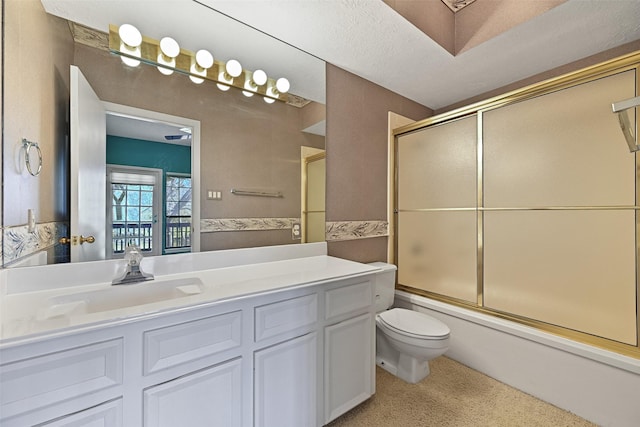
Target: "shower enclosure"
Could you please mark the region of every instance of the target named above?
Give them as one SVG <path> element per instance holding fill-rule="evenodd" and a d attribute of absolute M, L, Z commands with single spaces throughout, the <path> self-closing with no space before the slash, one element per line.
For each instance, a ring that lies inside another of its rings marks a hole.
<path fill-rule="evenodd" d="M 634 152 L 630 153 L 612 104 L 638 95 L 640 52 L 396 129 L 396 184 L 395 227 L 398 288 L 526 324 L 553 333 L 640 358 L 638 306 L 638 201 L 639 163 Z M 629 109 L 631 131 L 634 136 L 640 108 Z"/>

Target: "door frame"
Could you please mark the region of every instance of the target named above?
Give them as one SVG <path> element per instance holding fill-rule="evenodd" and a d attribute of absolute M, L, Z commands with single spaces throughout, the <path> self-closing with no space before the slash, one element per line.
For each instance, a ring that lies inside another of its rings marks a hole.
<path fill-rule="evenodd" d="M 167 123 L 181 127 L 192 127 L 191 150 L 191 168 L 192 190 L 192 222 L 191 245 L 191 252 L 200 252 L 200 198 L 200 150 L 201 130 L 200 121 L 192 119 L 124 105 L 107 102 L 103 102 L 105 107 L 106 113 L 128 116 L 134 118 L 162 122 Z"/>
<path fill-rule="evenodd" d="M 308 243 L 308 234 L 307 230 L 308 224 L 308 213 L 310 213 L 308 209 L 309 184 L 308 167 L 309 163 L 327 159 L 326 158 L 326 150 L 320 149 L 312 149 L 309 154 L 305 155 L 303 150 L 301 178 L 301 243 Z M 326 182 L 326 172 L 324 178 Z"/>
<path fill-rule="evenodd" d="M 158 256 L 163 254 L 162 235 L 164 231 L 165 220 L 162 211 L 164 201 L 163 180 L 164 182 L 163 169 L 113 164 L 106 163 L 106 170 L 107 174 L 106 181 L 106 205 L 107 209 L 105 225 L 106 241 L 105 255 L 107 259 L 115 259 L 124 257 L 124 253 L 113 256 L 113 212 L 112 205 L 111 172 L 114 171 L 127 173 L 149 175 L 153 176 L 155 181 L 153 194 L 154 198 L 153 203 L 153 209 L 154 217 L 152 231 L 153 250 L 149 256 Z"/>

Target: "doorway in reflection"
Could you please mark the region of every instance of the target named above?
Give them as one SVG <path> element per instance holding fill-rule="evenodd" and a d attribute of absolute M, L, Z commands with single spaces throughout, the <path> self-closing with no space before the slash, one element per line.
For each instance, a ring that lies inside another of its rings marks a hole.
<path fill-rule="evenodd" d="M 191 134 L 190 127 L 137 119 L 133 117 L 107 116 L 107 159 L 108 167 L 106 239 L 108 258 L 121 258 L 128 244 L 135 244 L 148 256 L 187 252 L 191 252 L 192 240 L 193 196 Z"/>

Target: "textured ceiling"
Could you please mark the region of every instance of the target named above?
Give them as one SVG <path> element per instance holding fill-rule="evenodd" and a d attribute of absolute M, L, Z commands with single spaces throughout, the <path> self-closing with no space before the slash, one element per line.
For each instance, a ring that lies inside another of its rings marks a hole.
<path fill-rule="evenodd" d="M 324 94 L 318 83 L 324 84 L 324 69 L 319 71 L 318 59 L 324 60 L 433 109 L 438 109 L 539 73 L 623 44 L 640 39 L 640 0 L 570 0 L 455 56 L 451 54 L 380 0 L 242 0 L 154 0 L 41 0 L 48 11 L 105 32 L 109 23 L 120 24 L 129 22 L 137 25 L 143 33 L 155 38 L 170 34 L 191 51 L 208 46 L 222 61 L 235 56 L 249 69 L 264 67 L 270 75 L 286 75 L 292 82 L 292 92 L 313 100 L 324 102 Z M 211 8 L 285 42 L 267 41 L 250 34 L 248 29 L 237 32 Z M 513 2 L 521 0 L 480 0 L 471 5 L 476 8 L 484 2 Z M 313 55 L 305 55 L 291 46 Z"/>
<path fill-rule="evenodd" d="M 539 73 L 640 38 L 640 0 L 570 0 L 459 55 L 453 56 L 381 1 L 364 0 L 252 1 L 226 1 L 202 0 L 219 10 L 317 56 L 333 64 L 434 109 L 438 109 Z M 287 17 L 284 26 L 279 17 Z M 478 6 L 476 1 L 471 7 Z"/>

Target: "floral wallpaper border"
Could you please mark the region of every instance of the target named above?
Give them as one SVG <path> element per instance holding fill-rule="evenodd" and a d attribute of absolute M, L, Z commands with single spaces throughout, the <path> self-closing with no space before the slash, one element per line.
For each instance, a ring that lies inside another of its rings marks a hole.
<path fill-rule="evenodd" d="M 248 231 L 277 230 L 291 229 L 294 223 L 300 223 L 300 218 L 231 218 L 229 219 L 202 219 L 200 223 L 202 232 Z"/>
<path fill-rule="evenodd" d="M 37 224 L 34 232 L 29 232 L 26 225 L 20 226 L 2 228 L 1 251 L 3 265 L 8 265 L 20 259 L 56 245 L 60 237 L 67 235 L 68 224 L 60 222 L 50 222 Z"/>
<path fill-rule="evenodd" d="M 343 241 L 388 236 L 388 222 L 386 221 L 370 220 L 372 221 L 348 221 L 326 222 L 326 240 L 330 242 L 333 241 Z"/>
<path fill-rule="evenodd" d="M 8 227 L 1 229 L 0 240 L 0 260 L 6 265 L 45 249 L 55 246 L 59 238 L 68 234 L 68 224 L 60 222 L 50 222 L 36 225 L 36 230 L 32 233 L 28 232 L 26 225 L 22 226 Z M 300 223 L 300 218 L 232 218 L 228 219 L 201 219 L 201 232 L 250 231 L 291 229 L 294 223 Z M 338 221 L 326 223 L 326 241 L 341 241 L 388 236 L 388 221 Z"/>

